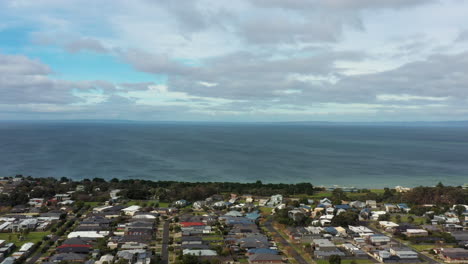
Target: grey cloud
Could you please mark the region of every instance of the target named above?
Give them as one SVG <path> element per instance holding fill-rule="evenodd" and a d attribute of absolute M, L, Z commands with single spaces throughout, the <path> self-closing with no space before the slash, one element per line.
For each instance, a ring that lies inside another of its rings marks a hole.
<path fill-rule="evenodd" d="M 308 1 L 298 0 L 291 0 L 287 1 L 279 0 L 248 0 L 257 6 L 266 7 L 272 7 L 290 9 L 300 9 L 302 10 L 307 9 L 326 8 L 354 10 L 365 9 L 395 8 L 402 8 L 409 7 L 431 3 L 437 1 L 433 0 L 377 0 L 379 1 L 371 0 L 355 0 L 351 1 L 347 0 L 312 0 Z"/>
<path fill-rule="evenodd" d="M 141 82 L 139 83 L 120 83 L 119 86 L 125 89 L 130 90 L 135 90 L 140 91 L 147 90 L 150 88 L 148 87 L 155 84 L 152 82 Z"/>
<path fill-rule="evenodd" d="M 166 54 L 154 54 L 139 50 L 135 49 L 124 51 L 119 51 L 119 56 L 125 61 L 140 71 L 157 74 L 173 74 L 177 75 L 189 73 L 193 70 L 193 67 L 188 66 L 176 61 L 172 59 Z"/>
<path fill-rule="evenodd" d="M 389 110 L 395 111 L 395 105 L 408 106 L 433 106 L 446 104 L 455 108 L 465 107 L 468 100 L 468 76 L 464 70 L 468 67 L 468 52 L 451 55 L 435 55 L 423 60 L 406 64 L 393 70 L 369 74 L 351 75 L 347 76 L 334 65 L 337 60 L 358 60 L 366 57 L 362 54 L 350 52 L 330 52 L 314 57 L 285 59 L 276 61 L 246 53 L 240 53 L 208 61 L 204 67 L 198 71 L 190 74 L 169 77 L 169 86 L 171 90 L 184 91 L 191 95 L 215 97 L 246 101 L 241 104 L 244 109 L 266 106 L 294 105 L 302 109 L 312 104 L 329 103 L 352 104 L 371 104 L 388 105 Z M 382 94 L 399 95 L 414 95 L 422 97 L 404 101 L 395 100 L 383 101 L 377 100 L 377 96 Z M 323 76 L 324 80 L 310 81 L 287 78 L 292 74 L 299 74 L 317 76 Z M 426 101 L 423 97 L 429 97 L 448 98 L 440 101 Z M 218 84 L 208 87 L 198 83 L 204 81 Z M 331 75 L 339 79 L 336 83 L 326 80 Z M 240 103 L 231 103 L 238 108 Z M 281 94 L 277 91 L 286 91 Z"/>
<path fill-rule="evenodd" d="M 456 39 L 457 42 L 461 42 L 468 41 L 468 29 L 466 30 L 461 31 Z"/>
<path fill-rule="evenodd" d="M 71 53 L 77 53 L 83 51 L 91 51 L 99 53 L 106 53 L 109 51 L 106 47 L 105 48 L 101 42 L 95 39 L 87 38 L 82 38 L 80 39 L 74 40 L 69 42 L 65 44 L 64 45 L 65 50 L 66 50 Z"/>
<path fill-rule="evenodd" d="M 73 95 L 72 90 L 101 90 L 107 93 L 115 90 L 114 84 L 108 82 L 99 80 L 74 82 L 49 78 L 52 71 L 48 66 L 36 60 L 32 60 L 27 57 L 19 55 L 10 55 L 0 54 L 0 103 L 7 104 L 27 104 L 31 103 L 36 104 L 68 104 L 80 102 L 81 99 Z"/>
<path fill-rule="evenodd" d="M 32 60 L 22 55 L 17 55 L 13 56 L 0 54 L 0 72 L 3 75 L 42 75 L 52 73 L 51 69 L 47 66 L 36 60 Z"/>
<path fill-rule="evenodd" d="M 272 59 L 268 56 L 257 55 L 246 52 L 241 52 L 205 61 L 203 66 L 197 70 L 184 75 L 169 76 L 169 85 L 171 89 L 187 92 L 194 95 L 245 99 L 253 97 L 258 98 L 269 98 L 276 97 L 275 91 L 289 89 L 302 90 L 305 83 L 288 79 L 289 75 L 294 74 L 322 76 L 339 75 L 341 70 L 335 67 L 335 62 L 340 60 L 347 61 L 359 60 L 365 58 L 365 54 L 357 52 L 336 52 L 330 51 L 307 57 L 296 57 L 284 59 Z M 206 82 L 218 84 L 214 86 L 205 86 L 199 82 Z"/>

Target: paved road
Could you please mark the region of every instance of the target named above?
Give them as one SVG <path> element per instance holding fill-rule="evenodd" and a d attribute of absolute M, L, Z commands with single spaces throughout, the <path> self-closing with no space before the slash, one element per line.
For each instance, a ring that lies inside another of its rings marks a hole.
<path fill-rule="evenodd" d="M 164 264 L 168 264 L 169 260 L 168 244 L 169 242 L 169 225 L 170 221 L 169 220 L 165 220 L 163 227 L 162 245 L 161 252 L 161 263 Z"/>
<path fill-rule="evenodd" d="M 300 264 L 311 264 L 305 260 L 292 246 L 292 244 L 279 234 L 273 226 L 272 223 L 272 219 L 270 218 L 264 223 L 265 227 L 269 230 L 269 232 L 273 234 L 275 238 L 279 239 L 280 243 L 282 243 L 282 244 L 290 247 L 292 251 L 288 252 L 291 255 L 289 256 L 293 258 Z"/>
<path fill-rule="evenodd" d="M 37 262 L 43 253 L 42 253 L 40 249 L 37 249 L 34 255 L 28 259 L 26 263 L 31 264 L 33 264 Z M 51 239 L 49 240 L 52 241 L 54 243 L 61 237 L 54 235 L 53 235 Z M 43 241 L 43 243 L 49 243 L 49 241 Z"/>
<path fill-rule="evenodd" d="M 28 258 L 26 262 L 28 264 L 33 264 L 37 262 L 42 255 L 43 254 L 39 248 L 38 248 L 32 257 Z M 51 240 L 54 243 L 61 237 L 54 234 L 51 239 Z M 74 223 L 75 222 L 80 219 L 76 216 L 71 219 Z M 84 210 L 82 209 L 77 213 L 82 214 L 84 213 Z M 49 241 L 43 241 L 43 243 L 49 243 Z M 53 244 L 52 246 L 54 246 Z M 67 230 L 68 232 L 68 229 Z"/>
<path fill-rule="evenodd" d="M 419 252 L 415 250 L 417 252 L 418 252 L 419 257 L 423 259 L 426 262 L 432 264 L 442 264 L 442 262 L 439 262 Z M 403 245 L 406 247 L 412 248 L 408 245 L 406 245 L 400 241 L 392 237 L 390 237 L 391 241 L 398 244 Z M 367 226 L 376 233 L 385 235 L 388 236 L 385 234 L 383 234 L 380 230 Z"/>

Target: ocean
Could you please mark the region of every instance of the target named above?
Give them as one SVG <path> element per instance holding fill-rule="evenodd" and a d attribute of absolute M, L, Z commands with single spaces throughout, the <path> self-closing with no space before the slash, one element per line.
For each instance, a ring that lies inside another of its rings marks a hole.
<path fill-rule="evenodd" d="M 440 181 L 447 185 L 462 185 L 468 182 L 468 127 L 396 126 L 296 124 L 167 123 L 111 122 L 100 123 L 81 122 L 0 122 L 0 176 L 29 175 L 36 177 L 68 177 L 74 179 L 101 177 L 105 178 L 189 181 L 194 182 L 217 181 L 253 182 L 260 180 L 265 183 L 287 183 L 308 182 L 318 186 L 330 186 L 334 185 L 373 188 L 404 186 L 435 185 Z"/>

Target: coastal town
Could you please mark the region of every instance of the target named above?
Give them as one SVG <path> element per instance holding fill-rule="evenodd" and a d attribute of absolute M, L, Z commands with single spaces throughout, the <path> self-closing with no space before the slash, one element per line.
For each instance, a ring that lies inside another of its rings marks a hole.
<path fill-rule="evenodd" d="M 259 182 L 247 185 L 211 184 L 151 183 L 135 181 L 124 182 L 114 179 L 108 182 L 102 179 L 74 181 L 67 179 L 35 178 L 18 175 L 0 178 L 0 264 L 33 263 L 139 264 L 167 263 L 248 263 L 252 264 L 281 263 L 353 264 L 386 263 L 468 263 L 468 186 L 447 187 L 440 184 L 433 187 L 408 188 L 397 186 L 392 188 L 376 189 L 309 187 L 305 184 L 272 186 Z"/>

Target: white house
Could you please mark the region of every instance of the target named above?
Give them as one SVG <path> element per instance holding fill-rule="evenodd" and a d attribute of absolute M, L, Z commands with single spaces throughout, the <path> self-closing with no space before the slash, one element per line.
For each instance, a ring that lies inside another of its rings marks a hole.
<path fill-rule="evenodd" d="M 126 208 L 122 209 L 122 211 L 126 214 L 124 215 L 128 215 L 132 216 L 141 209 L 141 207 L 136 205 L 131 205 L 133 206 L 130 206 Z"/>

